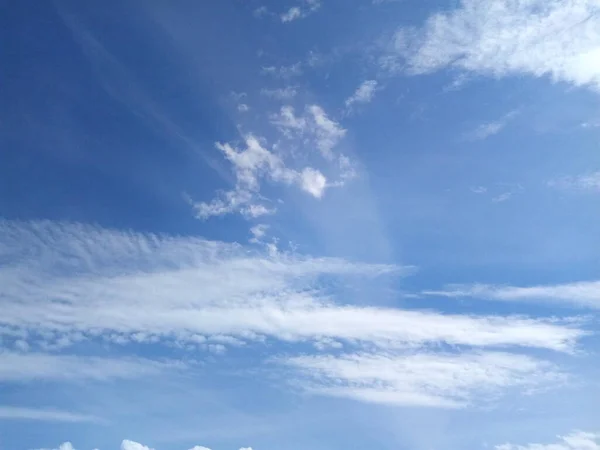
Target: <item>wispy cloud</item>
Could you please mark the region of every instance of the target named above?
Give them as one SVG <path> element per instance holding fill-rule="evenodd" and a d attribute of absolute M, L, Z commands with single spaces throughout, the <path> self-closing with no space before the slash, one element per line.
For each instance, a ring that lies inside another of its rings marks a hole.
<path fill-rule="evenodd" d="M 162 236 L 122 232 L 75 224 L 1 222 L 0 227 L 1 259 L 12 262 L 0 267 L 0 288 L 3 304 L 0 326 L 29 331 L 31 344 L 34 336 L 51 332 L 54 340 L 64 334 L 79 332 L 85 338 L 100 338 L 109 342 L 157 342 L 173 340 L 194 345 L 215 336 L 230 336 L 245 341 L 269 338 L 292 342 L 314 341 L 328 338 L 350 345 L 368 345 L 383 348 L 404 348 L 438 343 L 482 347 L 528 346 L 570 352 L 585 332 L 574 323 L 518 317 L 449 315 L 426 311 L 354 306 L 345 302 L 338 302 L 318 286 L 329 277 L 368 277 L 411 272 L 396 266 L 352 263 L 341 259 L 304 257 L 280 253 L 250 253 L 241 246 L 192 238 Z M 60 362 L 75 367 L 70 373 L 99 377 L 92 368 L 103 363 L 95 359 L 42 359 L 43 365 L 31 359 L 29 366 L 41 367 L 54 377 L 64 376 L 65 371 L 53 368 Z M 116 361 L 106 369 L 116 376 L 160 370 L 160 367 L 135 361 Z M 21 376 L 17 368 L 24 364 L 1 364 L 5 378 Z M 4 353 L 12 361 L 26 361 L 31 354 Z"/>
<path fill-rule="evenodd" d="M 12 419 L 17 420 L 43 421 L 54 422 L 85 423 L 104 423 L 104 420 L 96 416 L 59 410 L 53 409 L 29 408 L 10 406 L 0 406 L 0 419 L 4 420 L 8 420 Z"/>
<path fill-rule="evenodd" d="M 484 300 L 549 302 L 555 304 L 562 304 L 566 306 L 580 306 L 592 308 L 600 308 L 600 281 L 590 281 L 551 285 L 543 285 L 524 287 L 500 285 L 477 284 L 463 285 L 451 285 L 442 290 L 436 290 L 424 291 L 423 294 L 428 295 L 454 298 L 463 297 L 479 298 Z"/>
<path fill-rule="evenodd" d="M 371 102 L 377 90 L 378 82 L 375 80 L 367 80 L 362 83 L 350 97 L 346 99 L 345 103 L 347 110 L 351 110 L 352 106 L 358 103 L 363 104 Z"/>
<path fill-rule="evenodd" d="M 595 192 L 600 192 L 600 171 L 574 176 L 568 176 L 552 180 L 551 180 L 546 184 L 550 187 L 563 190 Z"/>
<path fill-rule="evenodd" d="M 494 396 L 498 391 L 512 388 L 529 389 L 555 383 L 563 377 L 551 364 L 522 355 L 492 352 L 488 353 L 465 353 L 459 354 L 427 353 L 402 355 L 368 354 L 357 354 L 338 356 L 304 356 L 287 359 L 283 363 L 301 370 L 308 377 L 300 381 L 300 385 L 312 392 L 325 395 L 347 397 L 366 402 L 418 406 L 453 408 L 465 407 L 476 399 L 480 403 L 488 396 Z"/>
<path fill-rule="evenodd" d="M 273 66 L 266 66 L 262 67 L 261 72 L 263 74 L 272 76 L 276 78 L 284 79 L 288 79 L 294 77 L 302 75 L 302 64 L 299 62 L 291 65 Z"/>
<path fill-rule="evenodd" d="M 268 88 L 264 88 L 260 91 L 262 95 L 276 99 L 281 100 L 289 100 L 293 98 L 297 95 L 297 88 L 290 86 L 283 88 L 273 88 L 275 89 Z"/>
<path fill-rule="evenodd" d="M 285 136 L 297 136 L 310 139 L 316 146 L 324 157 L 329 160 L 334 158 L 333 150 L 344 137 L 347 131 L 337 122 L 329 117 L 322 107 L 313 104 L 308 106 L 302 115 L 297 115 L 293 107 L 289 106 L 283 106 L 278 113 L 271 116 L 271 122 L 279 128 Z"/>
<path fill-rule="evenodd" d="M 392 53 L 383 59 L 383 65 L 403 68 L 412 74 L 425 74 L 449 67 L 496 77 L 523 74 L 538 77 L 547 76 L 554 80 L 567 82 L 577 86 L 591 86 L 600 90 L 600 17 L 597 13 L 597 2 L 593 0 L 553 1 L 540 0 L 522 1 L 498 0 L 491 2 L 484 0 L 462 0 L 458 8 L 431 15 L 421 29 L 400 29 L 394 40 Z"/>
<path fill-rule="evenodd" d="M 569 434 L 562 436 L 557 436 L 558 441 L 553 443 L 546 444 L 540 443 L 534 443 L 522 445 L 506 443 L 508 444 L 496 445 L 495 450 L 600 450 L 600 433 L 595 433 L 580 431 L 574 431 Z"/>
<path fill-rule="evenodd" d="M 463 137 L 467 140 L 473 141 L 484 140 L 488 138 L 501 132 L 512 119 L 517 115 L 517 111 L 512 111 L 497 120 L 481 124 L 474 129 L 466 133 Z"/>
<path fill-rule="evenodd" d="M 320 0 L 304 0 L 301 5 L 292 7 L 280 16 L 281 21 L 284 23 L 292 22 L 293 21 L 304 18 L 313 13 L 317 11 L 321 6 Z"/>
<path fill-rule="evenodd" d="M 80 380 L 103 381 L 114 379 L 131 379 L 158 375 L 166 371 L 181 368 L 182 364 L 173 362 L 169 363 L 164 363 L 138 358 L 122 358 L 122 359 L 51 354 L 45 353 L 17 353 L 6 351 L 0 351 L 0 381 L 7 382 L 26 382 L 34 380 L 54 380 L 59 381 Z"/>

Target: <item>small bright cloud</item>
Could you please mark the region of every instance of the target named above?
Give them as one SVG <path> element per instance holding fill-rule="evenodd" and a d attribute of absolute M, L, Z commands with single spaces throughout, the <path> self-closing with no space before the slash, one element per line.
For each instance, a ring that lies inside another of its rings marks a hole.
<path fill-rule="evenodd" d="M 362 103 L 362 104 L 371 102 L 376 92 L 378 84 L 377 80 L 366 80 L 357 88 L 353 95 L 346 99 L 345 103 L 347 108 L 351 107 L 357 103 Z"/>

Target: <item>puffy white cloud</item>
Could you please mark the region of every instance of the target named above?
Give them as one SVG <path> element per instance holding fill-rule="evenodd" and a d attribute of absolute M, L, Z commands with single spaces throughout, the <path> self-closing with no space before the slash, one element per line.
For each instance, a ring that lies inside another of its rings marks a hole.
<path fill-rule="evenodd" d="M 65 442 L 61 444 L 60 444 L 58 448 L 54 449 L 37 449 L 40 450 L 75 450 L 72 443 L 70 442 Z"/>
<path fill-rule="evenodd" d="M 349 108 L 356 103 L 367 103 L 371 102 L 376 92 L 378 84 L 376 80 L 366 80 L 357 88 L 353 95 L 348 98 L 345 103 L 347 108 Z"/>
<path fill-rule="evenodd" d="M 210 448 L 202 446 L 193 446 L 195 447 L 188 449 L 191 450 L 211 450 Z"/>
<path fill-rule="evenodd" d="M 154 450 L 147 446 L 141 444 L 137 442 L 129 440 L 123 440 L 121 444 L 121 450 Z"/>
<path fill-rule="evenodd" d="M 495 77 L 514 75 L 547 76 L 556 81 L 563 81 L 578 86 L 590 86 L 600 89 L 600 17 L 597 13 L 598 0 L 462 0 L 457 8 L 431 15 L 421 29 L 401 29 L 395 37 L 392 52 L 381 61 L 388 67 L 402 67 L 412 74 L 428 73 L 448 67 Z"/>
<path fill-rule="evenodd" d="M 357 354 L 337 356 L 304 356 L 289 358 L 281 363 L 299 369 L 307 376 L 299 383 L 311 392 L 324 395 L 346 397 L 367 402 L 419 406 L 454 408 L 464 407 L 476 399 L 481 402 L 487 396 L 493 396 L 502 390 L 511 388 L 526 389 L 536 388 L 562 380 L 563 376 L 549 363 L 522 355 L 493 352 L 448 354 L 439 353 L 379 354 Z"/>
<path fill-rule="evenodd" d="M 301 185 L 302 189 L 318 199 L 322 197 L 327 186 L 327 180 L 325 176 L 319 171 L 315 169 L 310 168 L 306 168 L 300 173 L 301 179 Z"/>
<path fill-rule="evenodd" d="M 453 345 L 484 346 L 528 346 L 569 352 L 585 332 L 574 322 L 516 317 L 450 315 L 427 311 L 357 306 L 335 302 L 334 297 L 317 289 L 321 281 L 330 277 L 366 277 L 407 273 L 412 270 L 394 266 L 352 263 L 342 259 L 304 257 L 282 253 L 250 252 L 239 245 L 188 238 L 114 231 L 91 226 L 45 222 L 5 222 L 0 222 L 0 257 L 7 262 L 0 267 L 0 293 L 3 303 L 0 325 L 9 330 L 20 330 L 45 340 L 71 333 L 118 342 L 154 342 L 171 339 L 195 344 L 199 337 L 228 336 L 247 341 L 265 337 L 293 342 L 328 339 L 359 345 L 366 344 L 383 348 L 399 348 L 445 342 Z M 102 361 L 91 358 L 82 367 L 70 359 L 48 360 L 44 366 L 33 360 L 29 362 L 52 373 L 56 360 L 73 367 L 70 373 L 84 373 L 91 378 Z M 115 376 L 161 369 L 137 360 L 109 364 Z M 17 378 L 11 364 L 2 364 L 3 372 Z M 12 361 L 32 354 L 4 353 Z"/>
<path fill-rule="evenodd" d="M 600 433 L 594 433 L 579 431 L 575 431 L 565 436 L 558 436 L 558 442 L 549 444 L 535 443 L 522 445 L 510 444 L 509 443 L 495 446 L 495 450 L 600 450 Z"/>
<path fill-rule="evenodd" d="M 485 284 L 451 285 L 441 290 L 430 290 L 422 292 L 426 295 L 446 297 L 466 297 L 479 298 L 485 300 L 510 301 L 532 301 L 594 308 L 600 308 L 600 281 L 587 281 L 562 284 L 550 285 L 526 286 L 491 285 Z"/>
<path fill-rule="evenodd" d="M 91 423 L 101 423 L 104 421 L 100 418 L 95 416 L 53 409 L 31 408 L 8 406 L 0 406 L 0 419 L 30 420 L 35 421 L 59 422 L 82 423 L 88 422 Z M 26 375 L 30 375 L 28 372 Z M 2 379 L 1 374 L 0 379 Z"/>

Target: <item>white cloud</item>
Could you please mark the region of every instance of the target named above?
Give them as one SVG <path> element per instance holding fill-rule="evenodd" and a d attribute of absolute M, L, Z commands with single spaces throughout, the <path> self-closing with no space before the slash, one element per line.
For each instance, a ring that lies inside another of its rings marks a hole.
<path fill-rule="evenodd" d="M 311 168 L 305 168 L 301 173 L 301 185 L 302 189 L 318 199 L 322 197 L 327 186 L 327 180 L 325 176 L 319 171 Z"/>
<path fill-rule="evenodd" d="M 500 285 L 477 284 L 465 285 L 451 285 L 442 290 L 423 291 L 425 295 L 448 297 L 471 297 L 487 300 L 510 301 L 529 301 L 544 302 L 556 304 L 572 305 L 600 309 L 600 281 L 591 281 L 552 285 L 543 285 L 524 287 Z"/>
<path fill-rule="evenodd" d="M 352 107 L 356 103 L 367 103 L 371 102 L 376 92 L 378 84 L 376 80 L 366 80 L 357 88 L 353 95 L 348 98 L 345 103 L 347 108 Z"/>
<path fill-rule="evenodd" d="M 61 444 L 60 444 L 58 448 L 56 449 L 37 449 L 40 450 L 75 450 L 71 442 L 65 442 Z"/>
<path fill-rule="evenodd" d="M 234 190 L 221 193 L 218 197 L 209 202 L 194 203 L 194 207 L 199 218 L 206 219 L 212 216 L 220 216 L 232 213 L 239 212 L 246 216 L 254 218 L 274 212 L 274 211 L 258 203 L 261 178 L 287 185 L 296 185 L 317 198 L 321 198 L 325 185 L 319 191 L 317 183 L 323 180 L 315 178 L 315 173 L 319 173 L 316 169 L 306 168 L 301 172 L 286 167 L 280 156 L 266 149 L 257 138 L 248 134 L 245 138 L 245 148 L 240 150 L 227 143 L 217 143 L 216 147 L 222 152 L 232 165 L 236 179 L 236 185 Z M 311 185 L 307 184 L 307 180 L 316 182 Z M 326 181 L 325 177 L 321 174 L 322 178 Z"/>
<path fill-rule="evenodd" d="M 550 181 L 547 183 L 549 187 L 565 190 L 582 191 L 600 192 L 600 171 L 579 175 L 577 176 L 569 176 Z"/>
<path fill-rule="evenodd" d="M 129 440 L 123 440 L 121 444 L 121 450 L 154 450 L 149 447 L 141 444 L 137 442 Z"/>
<path fill-rule="evenodd" d="M 302 66 L 300 62 L 291 65 L 285 66 L 265 66 L 261 68 L 261 73 L 266 75 L 270 75 L 276 78 L 284 79 L 288 79 L 293 77 L 302 75 Z"/>
<path fill-rule="evenodd" d="M 264 88 L 260 91 L 262 95 L 280 100 L 289 100 L 293 98 L 297 95 L 297 88 L 289 86 L 284 88 L 276 88 L 274 89 Z"/>
<path fill-rule="evenodd" d="M 487 193 L 487 188 L 484 186 L 474 186 L 470 188 L 471 192 L 475 193 L 476 194 L 483 194 Z"/>
<path fill-rule="evenodd" d="M 490 137 L 499 133 L 503 130 L 510 121 L 517 115 L 517 111 L 512 111 L 501 118 L 497 120 L 481 124 L 473 130 L 465 134 L 465 139 L 473 141 L 484 140 Z"/>
<path fill-rule="evenodd" d="M 265 224 L 258 224 L 252 227 L 251 226 L 250 232 L 252 236 L 252 237 L 249 242 L 256 243 L 260 242 L 265 235 L 268 229 L 269 229 L 269 225 Z"/>
<path fill-rule="evenodd" d="M 579 431 L 575 431 L 565 436 L 557 436 L 558 442 L 548 444 L 534 443 L 523 445 L 509 444 L 509 443 L 496 446 L 495 450 L 600 450 L 600 433 L 594 433 Z"/>
<path fill-rule="evenodd" d="M 38 421 L 59 422 L 82 423 L 102 423 L 105 421 L 98 417 L 90 415 L 52 409 L 30 408 L 7 406 L 0 406 L 0 419 L 7 420 L 5 419 L 25 420 Z"/>
<path fill-rule="evenodd" d="M 303 4 L 299 6 L 292 7 L 280 16 L 281 21 L 285 23 L 304 18 L 311 14 L 319 9 L 321 5 L 319 0 L 304 0 Z"/>
<path fill-rule="evenodd" d="M 286 365 L 299 369 L 307 376 L 300 381 L 301 386 L 315 393 L 333 396 L 347 397 L 366 402 L 419 406 L 454 408 L 464 407 L 476 400 L 480 402 L 495 395 L 500 391 L 513 388 L 521 390 L 536 389 L 563 379 L 562 375 L 549 363 L 526 356 L 503 353 L 492 352 L 454 354 L 424 353 L 397 355 L 373 354 L 357 354 L 337 356 L 301 356 L 281 361 Z"/>
<path fill-rule="evenodd" d="M 172 339 L 193 344 L 199 336 L 231 336 L 246 342 L 265 337 L 293 342 L 309 342 L 326 338 L 345 343 L 393 348 L 442 343 L 481 347 L 527 346 L 570 352 L 585 332 L 572 322 L 514 317 L 447 315 L 434 312 L 358 306 L 336 302 L 335 297 L 319 291 L 318 286 L 329 277 L 360 277 L 402 273 L 403 269 L 395 266 L 352 263 L 341 259 L 305 257 L 276 252 L 270 253 L 250 252 L 241 246 L 199 239 L 113 231 L 91 226 L 45 222 L 0 222 L 0 258 L 7 262 L 0 267 L 0 293 L 3 303 L 0 325 L 36 335 L 80 333 L 84 337 L 102 338 L 110 342 L 154 342 Z M 51 376 L 121 377 L 154 373 L 164 367 L 135 360 L 120 360 L 107 364 L 99 358 L 71 359 L 58 355 L 51 360 L 49 355 L 2 353 L 7 360 L 0 366 L 5 378 L 15 379 L 21 375 L 14 367 L 27 366 L 34 373 L 42 368 Z"/>
<path fill-rule="evenodd" d="M 210 448 L 202 446 L 193 446 L 195 447 L 188 449 L 191 450 L 211 450 Z"/>
<path fill-rule="evenodd" d="M 7 382 L 25 382 L 37 380 L 54 380 L 58 381 L 79 380 L 104 381 L 112 379 L 129 379 L 153 376 L 182 367 L 181 363 L 164 363 L 138 358 L 123 358 L 119 359 L 109 358 L 51 354 L 45 353 L 15 353 L 7 351 L 0 351 L 0 381 Z"/>
<path fill-rule="evenodd" d="M 309 105 L 302 116 L 297 116 L 293 107 L 287 106 L 282 107 L 279 113 L 271 116 L 271 122 L 279 128 L 283 134 L 289 137 L 296 136 L 309 139 L 319 150 L 325 159 L 333 160 L 333 150 L 344 137 L 347 132 L 336 121 L 332 120 L 320 106 L 316 105 Z"/>
<path fill-rule="evenodd" d="M 242 104 L 238 104 L 237 109 L 240 112 L 248 112 L 250 108 L 249 107 L 247 104 L 240 103 Z"/>
<path fill-rule="evenodd" d="M 418 74 L 429 73 L 448 67 L 495 77 L 514 75 L 547 76 L 556 81 L 563 81 L 578 86 L 592 86 L 600 89 L 600 17 L 597 13 L 598 0 L 462 0 L 459 7 L 432 15 L 421 29 L 402 29 L 395 37 L 392 53 L 383 59 L 383 65 L 401 68 L 404 59 L 404 67 L 409 73 Z"/>

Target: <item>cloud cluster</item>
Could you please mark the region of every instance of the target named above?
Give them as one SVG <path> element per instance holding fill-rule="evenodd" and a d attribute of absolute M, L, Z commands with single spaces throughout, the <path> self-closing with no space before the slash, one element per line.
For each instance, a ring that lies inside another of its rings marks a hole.
<path fill-rule="evenodd" d="M 324 175 L 316 169 L 307 167 L 299 171 L 286 167 L 281 157 L 263 146 L 259 140 L 253 135 L 245 135 L 245 148 L 240 150 L 227 143 L 216 143 L 217 147 L 225 156 L 232 165 L 236 179 L 236 185 L 234 190 L 224 192 L 210 202 L 199 202 L 194 205 L 198 218 L 205 219 L 214 216 L 220 216 L 240 211 L 244 216 L 257 217 L 274 212 L 274 209 L 258 203 L 260 199 L 260 181 L 263 179 L 287 185 L 296 185 L 306 192 L 316 198 L 321 198 L 327 186 L 327 181 Z"/>
<path fill-rule="evenodd" d="M 404 69 L 413 74 L 429 73 L 448 67 L 479 74 L 497 77 L 513 75 L 548 76 L 553 80 L 567 82 L 577 86 L 589 86 L 600 90 L 600 19 L 597 0 L 461 0 L 459 8 L 433 14 L 420 29 L 401 29 L 395 37 L 391 53 L 382 60 L 384 66 Z"/>
<path fill-rule="evenodd" d="M 126 439 L 121 442 L 120 450 L 155 450 L 136 441 Z M 70 442 L 65 442 L 57 448 L 52 450 L 76 450 Z M 211 450 L 210 448 L 202 446 L 196 445 L 188 450 Z M 252 450 L 252 447 L 243 447 L 238 450 Z M 49 449 L 37 449 L 40 450 L 51 450 Z"/>

